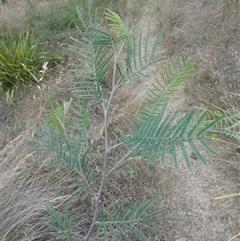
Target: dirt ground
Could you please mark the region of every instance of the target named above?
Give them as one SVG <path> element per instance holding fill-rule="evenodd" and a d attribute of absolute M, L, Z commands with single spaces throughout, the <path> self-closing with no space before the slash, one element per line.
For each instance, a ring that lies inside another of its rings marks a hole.
<path fill-rule="evenodd" d="M 140 1 L 128 0 L 127 8 L 123 10 L 124 19 L 130 26 L 145 30 L 151 22 L 151 34 L 153 38 L 166 19 L 170 20 L 162 43 L 158 49 L 167 57 L 164 61 L 150 67 L 151 77 L 147 79 L 138 78 L 134 86 L 127 86 L 118 91 L 115 101 L 118 108 L 110 117 L 116 128 L 124 117 L 134 115 L 138 110 L 144 95 L 155 79 L 159 77 L 159 70 L 167 63 L 181 53 L 189 57 L 195 54 L 198 65 L 193 75 L 186 85 L 174 94 L 167 111 L 179 110 L 183 113 L 192 108 L 211 108 L 215 105 L 225 108 L 233 107 L 239 110 L 240 102 L 239 88 L 231 89 L 225 87 L 238 83 L 240 76 L 240 28 L 239 1 L 201 1 L 191 0 L 175 2 L 162 0 Z M 164 167 L 159 164 L 155 167 L 141 163 L 135 163 L 135 167 L 139 173 L 135 176 L 128 176 L 127 183 L 116 178 L 112 180 L 108 187 L 114 189 L 115 195 L 106 196 L 107 202 L 111 203 L 121 198 L 131 201 L 159 196 L 161 200 L 157 206 L 161 209 L 174 208 L 172 216 L 182 218 L 183 222 L 171 222 L 162 224 L 162 228 L 166 231 L 151 236 L 149 240 L 164 241 L 226 241 L 240 232 L 240 197 L 214 200 L 214 197 L 240 192 L 240 150 L 232 147 L 229 143 L 215 143 L 220 153 L 220 158 L 207 157 L 208 166 L 202 166 L 193 155 L 191 160 L 193 167 L 190 172 L 182 162 L 176 171 L 169 159 Z M 4 241 L 25 240 L 53 240 L 40 235 L 48 216 L 43 208 L 48 199 L 60 205 L 69 202 L 75 207 L 80 202 L 66 189 L 60 190 L 59 185 L 64 189 L 64 183 L 59 182 L 67 179 L 71 173 L 61 169 L 48 171 L 32 160 L 37 160 L 36 154 L 24 151 L 25 141 L 22 135 L 30 132 L 27 123 L 35 123 L 40 125 L 45 113 L 46 95 L 38 90 L 32 90 L 14 107 L 0 99 L 0 191 L 1 199 L 0 203 L 1 211 L 0 239 Z M 46 82 L 59 99 L 69 99 L 64 91 L 68 78 L 68 71 L 65 65 L 58 66 L 58 71 Z M 84 205 L 76 211 L 82 211 L 83 221 L 89 214 Z M 79 222 L 77 231 L 84 234 L 84 224 Z M 98 125 L 92 132 L 94 137 Z M 74 57 L 69 54 L 69 62 Z M 138 6 L 141 1 L 142 8 Z M 53 183 L 59 187 L 54 188 Z M 235 143 L 239 148 L 240 143 Z"/>

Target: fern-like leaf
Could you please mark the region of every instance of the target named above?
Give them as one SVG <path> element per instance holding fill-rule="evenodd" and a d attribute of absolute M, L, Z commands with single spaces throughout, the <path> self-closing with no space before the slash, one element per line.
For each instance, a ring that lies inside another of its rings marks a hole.
<path fill-rule="evenodd" d="M 207 135 L 212 132 L 217 124 L 223 119 L 223 115 L 211 121 L 206 121 L 207 112 L 204 112 L 196 118 L 194 109 L 190 112 L 186 114 L 181 118 L 179 118 L 177 112 L 174 113 L 165 117 L 164 114 L 166 104 L 157 116 L 150 116 L 139 121 L 139 125 L 135 128 L 131 137 L 126 137 L 124 142 L 129 149 L 134 150 L 135 155 L 147 158 L 149 162 L 155 163 L 160 158 L 163 165 L 168 154 L 170 154 L 173 158 L 176 167 L 177 167 L 179 156 L 176 150 L 180 149 L 183 158 L 188 168 L 191 169 L 188 149 L 195 153 L 201 163 L 206 164 L 205 158 L 201 154 L 197 143 L 201 144 L 204 150 L 212 154 L 217 155 L 217 152 L 211 149 L 207 142 Z"/>
<path fill-rule="evenodd" d="M 159 54 L 155 54 L 157 53 L 156 49 L 163 35 L 163 33 L 167 25 L 167 21 L 163 26 L 160 31 L 157 35 L 155 39 L 154 43 L 151 49 L 150 49 L 149 45 L 150 29 L 149 27 L 148 30 L 146 34 L 143 35 L 142 31 L 139 32 L 139 36 L 136 32 L 131 35 L 131 49 L 127 48 L 126 53 L 125 61 L 126 67 L 125 71 L 118 69 L 119 73 L 122 78 L 121 82 L 123 86 L 127 80 L 128 81 L 133 82 L 133 78 L 137 75 L 148 77 L 149 76 L 146 72 L 146 69 L 152 64 L 164 58 Z M 145 37 L 145 41 L 142 40 L 144 39 Z"/>
<path fill-rule="evenodd" d="M 114 39 L 114 42 L 117 43 L 124 40 L 127 45 L 130 52 L 131 52 L 132 46 L 131 39 L 128 28 L 126 26 L 123 22 L 119 15 L 107 8 L 107 12 L 105 13 L 105 17 L 108 21 L 109 19 L 109 25 L 116 33 L 116 35 Z"/>
<path fill-rule="evenodd" d="M 83 99 L 88 101 L 92 101 L 93 104 L 98 103 L 102 101 L 102 89 L 101 85 L 105 77 L 109 64 L 105 62 L 105 66 L 103 63 L 101 66 L 97 66 L 99 58 L 103 58 L 102 56 L 98 56 L 101 54 L 101 49 L 94 49 L 93 43 L 92 43 L 91 39 L 85 38 L 80 41 L 74 38 L 70 38 L 75 42 L 75 45 L 70 45 L 70 50 L 76 53 L 79 57 L 79 64 L 71 64 L 70 77 L 72 80 L 70 83 L 70 89 L 73 94 L 79 99 Z M 110 57 L 106 58 L 110 60 Z M 104 54 L 107 55 L 107 53 Z M 81 68 L 78 67 L 81 66 Z"/>
<path fill-rule="evenodd" d="M 46 117 L 46 119 L 50 127 L 55 131 L 59 133 L 66 133 L 66 116 L 70 106 L 72 99 L 68 102 L 63 101 L 63 105 L 58 105 L 52 102 L 50 103 L 50 107 Z"/>
<path fill-rule="evenodd" d="M 70 184 L 70 187 L 74 189 L 74 191 L 81 194 L 81 200 L 85 199 L 88 195 L 90 191 L 89 187 L 90 188 L 94 187 L 95 183 L 93 171 L 89 164 L 89 160 L 87 157 L 92 147 L 86 147 L 86 142 L 83 146 L 83 137 L 75 137 L 69 140 L 64 136 L 54 132 L 45 122 L 44 124 L 43 131 L 42 131 L 35 127 L 32 128 L 35 133 L 35 137 L 27 137 L 28 141 L 29 140 L 36 145 L 29 146 L 28 148 L 34 151 L 49 153 L 52 157 L 50 162 L 45 163 L 43 164 L 49 168 L 56 166 L 60 164 L 64 164 L 67 168 L 75 172 L 76 176 L 75 176 L 69 180 Z M 75 151 L 79 149 L 79 152 Z"/>
<path fill-rule="evenodd" d="M 86 133 L 90 120 L 89 111 L 86 105 L 82 104 L 78 106 L 81 106 L 80 111 L 76 108 L 71 108 L 71 117 L 69 120 L 69 122 L 74 124 L 68 126 L 68 133 L 64 135 L 55 131 L 45 122 L 43 126 L 43 130 L 39 130 L 37 127 L 33 127 L 34 137 L 26 137 L 32 142 L 32 146 L 28 147 L 33 151 L 48 153 L 52 156 L 51 161 L 44 164 L 49 168 L 60 164 L 65 164 L 68 168 L 76 173 L 77 177 L 69 181 L 76 192 L 81 192 L 82 196 L 81 198 L 84 199 L 88 195 L 89 191 L 89 187 L 93 187 L 95 185 L 93 173 L 92 169 L 89 165 L 89 160 L 87 156 L 92 147 L 87 147 L 86 142 Z M 88 184 L 86 187 L 86 181 Z"/>
<path fill-rule="evenodd" d="M 186 61 L 182 55 L 181 58 L 177 58 L 171 62 L 173 63 L 167 66 L 161 75 L 160 73 L 161 79 L 156 79 L 156 81 L 152 88 L 147 92 L 147 97 L 144 101 L 141 109 L 141 113 L 145 116 L 152 116 L 157 115 L 159 111 L 165 103 L 169 101 L 171 95 L 178 90 L 181 85 L 188 79 L 190 75 L 193 71 L 195 66 L 194 58 L 189 59 L 191 60 Z"/>
<path fill-rule="evenodd" d="M 69 217 L 69 211 L 67 206 L 65 209 L 64 218 L 62 219 L 53 206 L 49 201 L 46 206 L 47 211 L 54 221 L 54 223 L 49 222 L 48 225 L 48 226 L 52 231 L 52 235 L 58 238 L 70 241 L 76 241 L 76 237 L 73 236 L 72 231 L 73 222 L 72 218 Z"/>
<path fill-rule="evenodd" d="M 96 26 L 98 22 L 98 8 L 95 8 L 95 12 L 94 10 L 93 12 L 92 5 L 93 7 L 92 0 L 89 0 L 88 3 L 88 10 L 87 12 L 88 14 L 88 18 L 87 22 L 84 18 L 84 16 L 81 11 L 78 5 L 76 8 L 76 11 L 78 15 L 78 17 L 83 28 L 85 32 L 88 31 L 88 28 L 94 26 Z"/>
<path fill-rule="evenodd" d="M 113 55 L 112 46 L 112 37 L 109 31 L 98 26 L 96 22 L 97 16 L 96 17 L 97 12 L 96 10 L 94 17 L 90 6 L 88 13 L 89 17 L 88 22 L 84 21 L 83 15 L 78 7 L 78 15 L 80 20 L 82 24 L 85 29 L 82 33 L 82 38 L 79 40 L 75 38 L 71 38 L 75 45 L 70 45 L 69 49 L 79 56 L 79 63 L 70 65 L 71 67 L 71 76 L 70 76 L 73 80 L 70 84 L 70 90 L 74 93 L 77 98 L 82 99 L 91 100 L 93 104 L 98 103 L 103 101 L 103 96 L 102 84 L 104 83 L 108 71 L 110 66 L 110 61 Z"/>
<path fill-rule="evenodd" d="M 162 211 L 149 213 L 149 211 L 160 198 L 156 197 L 148 201 L 142 201 L 136 204 L 133 204 L 126 207 L 125 208 L 123 204 L 119 206 L 110 214 L 105 213 L 103 207 L 100 211 L 98 216 L 99 216 L 97 224 L 98 225 L 97 234 L 98 236 L 102 235 L 104 240 L 105 241 L 109 240 L 110 237 L 113 237 L 113 240 L 117 241 L 120 237 L 124 237 L 125 240 L 135 240 L 148 241 L 149 239 L 142 231 L 143 228 L 148 229 L 154 229 L 153 225 L 158 222 L 174 220 L 178 219 L 160 217 L 163 213 Z"/>
<path fill-rule="evenodd" d="M 71 152 L 75 153 L 77 156 L 80 152 L 81 154 L 81 149 L 85 148 L 87 140 L 86 139 L 87 129 L 90 123 L 90 116 L 89 109 L 84 103 L 80 103 L 78 102 L 76 107 L 72 107 L 71 110 L 70 116 L 68 117 L 71 124 L 69 124 L 69 130 L 71 130 L 68 140 L 68 145 L 71 149 Z"/>
<path fill-rule="evenodd" d="M 223 116 L 223 117 L 219 123 L 213 128 L 212 132 L 216 134 L 215 135 L 211 137 L 215 138 L 217 134 L 222 134 L 229 137 L 233 138 L 239 142 L 240 142 L 240 112 L 236 110 L 221 110 L 219 111 L 215 111 L 209 112 L 208 119 L 208 120 L 212 120 L 213 118 L 217 118 L 221 116 Z"/>

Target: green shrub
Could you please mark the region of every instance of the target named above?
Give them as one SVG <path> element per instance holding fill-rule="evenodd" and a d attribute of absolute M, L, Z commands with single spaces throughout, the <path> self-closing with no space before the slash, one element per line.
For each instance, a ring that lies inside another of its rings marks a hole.
<path fill-rule="evenodd" d="M 75 186 L 78 190 L 78 194 L 81 201 L 88 199 L 90 203 L 94 202 L 94 209 L 88 208 L 89 220 L 83 220 L 87 226 L 83 237 L 74 226 L 74 218 L 69 215 L 70 208 L 66 208 L 64 214 L 59 213 L 55 200 L 49 200 L 46 206 L 52 220 L 49 225 L 53 235 L 61 239 L 70 241 L 77 240 L 89 241 L 94 234 L 101 240 L 139 240 L 146 241 L 150 240 L 145 230 L 157 230 L 156 223 L 173 219 L 163 216 L 164 211 L 152 211 L 152 207 L 158 202 L 158 196 L 135 203 L 125 204 L 124 200 L 116 201 L 110 208 L 102 198 L 103 193 L 108 191 L 106 183 L 120 171 L 125 171 L 126 166 L 134 157 L 141 161 L 147 161 L 153 165 L 160 161 L 163 165 L 166 159 L 170 158 L 177 169 L 180 160 L 184 160 L 187 167 L 191 170 L 190 156 L 192 151 L 202 164 L 207 164 L 203 152 L 215 155 L 219 153 L 210 147 L 211 141 L 223 135 L 230 136 L 240 140 L 240 135 L 236 126 L 240 124 L 239 113 L 233 115 L 226 113 L 215 115 L 206 110 L 199 113 L 193 109 L 183 116 L 177 111 L 167 114 L 165 110 L 171 96 L 188 78 L 195 68 L 194 57 L 187 60 L 183 57 L 176 58 L 172 63 L 167 66 L 153 85 L 148 91 L 138 115 L 128 127 L 129 132 L 125 134 L 110 129 L 109 113 L 112 111 L 113 99 L 117 91 L 127 83 L 132 83 L 137 76 L 149 76 L 146 71 L 149 66 L 163 59 L 157 48 L 166 24 L 162 28 L 156 38 L 152 47 L 149 46 L 150 33 L 149 28 L 144 36 L 141 30 L 130 32 L 117 14 L 107 9 L 104 15 L 108 22 L 108 28 L 100 27 L 97 12 L 93 12 L 89 4 L 87 21 L 78 8 L 77 12 L 84 30 L 81 40 L 72 38 L 74 44 L 69 48 L 79 56 L 79 63 L 72 65 L 72 80 L 70 88 L 75 97 L 71 102 L 65 102 L 63 108 L 59 108 L 49 115 L 43 129 L 33 128 L 34 135 L 28 139 L 37 145 L 32 145 L 32 150 L 51 155 L 50 166 L 63 165 L 77 175 Z M 99 135 L 103 141 L 97 141 L 90 144 L 87 139 L 88 129 L 91 122 L 91 113 L 90 109 L 96 107 L 102 110 L 103 132 L 99 131 Z M 92 163 L 91 153 L 98 149 L 102 150 L 96 153 L 101 163 Z M 111 75 L 111 90 L 103 87 Z M 76 108 L 69 108 L 70 104 L 75 104 Z M 94 165 L 99 165 L 96 169 Z"/>
<path fill-rule="evenodd" d="M 41 40 L 41 36 L 38 36 L 34 30 L 28 31 L 27 32 L 21 31 L 17 34 L 15 34 L 8 28 L 3 34 L 1 38 L 0 47 L 0 90 L 2 94 L 6 97 L 7 101 L 13 100 L 16 89 L 23 87 L 27 87 L 32 85 L 38 83 L 44 70 L 41 73 L 41 69 L 44 64 L 46 65 L 47 61 L 53 60 L 55 58 L 48 53 L 42 51 L 39 45 Z"/>

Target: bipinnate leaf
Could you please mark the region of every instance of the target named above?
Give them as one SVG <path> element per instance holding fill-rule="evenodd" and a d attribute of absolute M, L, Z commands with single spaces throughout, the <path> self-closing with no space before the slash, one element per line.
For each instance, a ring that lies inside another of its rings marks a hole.
<path fill-rule="evenodd" d="M 209 112 L 208 119 L 218 118 L 219 117 L 223 116 L 223 118 L 221 118 L 221 121 L 217 123 L 217 124 L 212 130 L 214 134 L 213 138 L 212 136 L 213 140 L 216 136 L 216 135 L 221 134 L 225 135 L 225 136 L 233 138 L 238 141 L 239 144 L 240 140 L 240 111 L 236 110 L 237 109 L 229 110 L 222 110 L 222 109 L 218 111 L 213 111 Z"/>
<path fill-rule="evenodd" d="M 92 169 L 89 165 L 89 160 L 87 157 L 92 147 L 86 145 L 86 133 L 90 120 L 89 111 L 87 106 L 83 104 L 79 104 L 80 110 L 77 108 L 71 108 L 71 117 L 69 121 L 72 124 L 68 126 L 68 131 L 67 135 L 55 131 L 49 126 L 47 122 L 44 122 L 43 131 L 36 127 L 32 127 L 33 136 L 28 136 L 26 137 L 32 144 L 27 147 L 33 151 L 44 152 L 46 155 L 51 156 L 51 160 L 47 161 L 43 160 L 45 166 L 50 168 L 56 166 L 60 164 L 64 164 L 67 168 L 73 171 L 78 175 L 70 180 L 71 186 L 74 190 L 82 195 L 81 198 L 82 199 L 86 198 L 89 193 L 89 187 L 93 187 L 95 184 L 94 177 Z M 86 181 L 89 184 L 86 187 Z"/>
<path fill-rule="evenodd" d="M 63 133 L 66 134 L 66 116 L 70 107 L 70 106 L 72 99 L 72 97 L 69 102 L 65 102 L 64 100 L 63 105 L 61 105 L 57 104 L 52 101 L 50 102 L 50 106 L 47 114 L 46 119 L 50 127 L 55 131 L 59 133 Z"/>
<path fill-rule="evenodd" d="M 116 43 L 118 43 L 120 41 L 125 41 L 125 42 L 127 45 L 129 50 L 131 51 L 132 47 L 131 38 L 131 36 L 128 29 L 122 20 L 119 15 L 107 8 L 105 13 L 105 17 L 108 21 L 109 19 L 109 25 L 116 33 L 116 37 L 112 40 Z"/>
<path fill-rule="evenodd" d="M 178 90 L 189 77 L 193 71 L 195 66 L 194 59 L 193 57 L 188 60 L 186 60 L 184 56 L 181 56 L 172 61 L 172 63 L 168 65 L 160 75 L 161 78 L 156 80 L 152 87 L 148 90 L 147 95 L 143 103 L 141 110 L 142 115 L 146 117 L 151 116 L 157 115 L 159 111 L 165 103 L 169 101 L 172 94 Z"/>
<path fill-rule="evenodd" d="M 165 58 L 156 50 L 161 39 L 162 39 L 163 33 L 167 25 L 167 21 L 161 29 L 155 38 L 154 44 L 150 47 L 149 41 L 150 35 L 150 27 L 144 35 L 142 31 L 138 32 L 133 32 L 131 35 L 131 43 L 130 47 L 127 45 L 125 61 L 126 67 L 125 71 L 118 69 L 119 73 L 122 78 L 121 84 L 124 85 L 127 81 L 134 82 L 134 77 L 139 75 L 140 76 L 149 77 L 149 75 L 146 71 L 148 67 L 154 63 L 159 61 Z"/>
<path fill-rule="evenodd" d="M 159 199 L 157 196 L 152 199 L 147 201 L 142 201 L 138 203 L 129 205 L 125 207 L 125 205 L 121 204 L 110 214 L 104 211 L 104 208 L 102 207 L 99 213 L 97 225 L 98 226 L 97 233 L 98 236 L 103 236 L 104 241 L 109 240 L 109 237 L 113 237 L 113 240 L 117 241 L 120 237 L 124 237 L 124 240 L 133 240 L 149 241 L 148 237 L 143 233 L 142 229 L 154 229 L 154 224 L 160 222 L 174 220 L 178 220 L 173 218 L 166 218 L 161 216 L 165 211 L 151 212 L 148 211 L 157 203 Z"/>
<path fill-rule="evenodd" d="M 83 16 L 79 8 L 78 11 L 79 18 L 84 28 L 81 40 L 74 38 L 70 39 L 75 43 L 68 48 L 79 56 L 79 63 L 81 64 L 81 68 L 79 68 L 79 64 L 72 64 L 70 69 L 71 75 L 72 80 L 70 84 L 70 89 L 73 93 L 78 99 L 85 99 L 92 102 L 91 104 L 101 103 L 103 100 L 103 91 L 102 86 L 106 79 L 106 76 L 110 66 L 110 61 L 113 55 L 112 46 L 112 38 L 111 33 L 107 30 L 98 26 L 96 19 L 98 18 L 97 11 L 93 15 L 92 13 L 91 6 L 88 11 L 89 11 L 89 17 L 88 21 L 84 21 Z"/>
<path fill-rule="evenodd" d="M 65 209 L 64 217 L 62 219 L 55 209 L 51 202 L 49 202 L 46 204 L 46 208 L 48 212 L 52 219 L 53 219 L 54 223 L 50 222 L 48 223 L 48 227 L 51 229 L 52 233 L 52 235 L 58 238 L 70 241 L 76 241 L 76 238 L 72 235 L 73 222 L 72 218 L 69 217 L 69 211 L 67 205 Z"/>
<path fill-rule="evenodd" d="M 178 164 L 179 157 L 182 156 L 188 168 L 191 169 L 189 151 L 195 153 L 197 157 L 202 164 L 206 164 L 206 160 L 201 153 L 199 145 L 206 151 L 214 155 L 219 154 L 209 146 L 207 142 L 207 136 L 223 118 L 222 116 L 210 121 L 206 121 L 207 112 L 197 115 L 197 117 L 194 109 L 180 118 L 177 112 L 169 115 L 165 116 L 165 112 L 166 104 L 158 115 L 145 117 L 140 120 L 139 123 L 133 131 L 132 135 L 125 138 L 124 142 L 127 147 L 134 152 L 135 156 L 140 156 L 146 158 L 150 163 L 155 163 L 160 159 L 162 164 L 164 164 L 167 157 L 172 156 L 176 168 Z"/>

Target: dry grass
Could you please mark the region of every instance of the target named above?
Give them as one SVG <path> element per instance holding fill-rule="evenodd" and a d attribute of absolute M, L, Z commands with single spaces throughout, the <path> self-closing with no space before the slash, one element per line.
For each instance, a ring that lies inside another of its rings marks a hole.
<path fill-rule="evenodd" d="M 91 203 L 80 202 L 79 197 L 72 192 L 69 188 L 68 182 L 70 177 L 73 177 L 73 174 L 69 172 L 64 168 L 60 167 L 56 169 L 47 169 L 43 166 L 39 165 L 34 162 L 40 156 L 37 156 L 33 153 L 27 154 L 25 149 L 26 143 L 22 137 L 18 137 L 9 144 L 1 153 L 1 156 L 5 158 L 1 163 L 3 168 L 1 171 L 1 184 L 3 185 L 1 193 L 2 197 L 0 205 L 1 205 L 1 240 L 55 240 L 51 236 L 46 224 L 49 218 L 45 206 L 48 200 L 52 202 L 60 212 L 62 211 L 62 207 L 68 205 L 75 208 L 71 210 L 72 216 L 81 222 L 76 222 L 76 229 L 79 234 L 84 233 L 86 223 L 83 222 L 88 218 L 91 207 Z"/>
<path fill-rule="evenodd" d="M 183 8 L 176 7 L 173 11 L 169 10 L 170 23 L 172 29 L 162 46 L 168 55 L 173 55 L 181 52 L 190 56 L 195 54 L 198 65 L 191 80 L 185 88 L 188 104 L 193 105 L 200 105 L 211 108 L 211 104 L 224 108 L 236 108 L 240 105 L 239 90 L 240 67 L 239 64 L 239 54 L 240 12 L 239 14 L 240 5 L 240 1 L 216 1 L 212 0 L 207 2 L 201 1 L 197 2 L 191 1 L 185 1 Z M 173 17 L 172 11 L 176 14 Z M 171 24 L 172 22 L 177 24 Z"/>
<path fill-rule="evenodd" d="M 167 61 L 179 53 L 183 53 L 188 56 L 196 55 L 198 65 L 194 74 L 191 79 L 180 92 L 174 95 L 169 107 L 170 111 L 179 109 L 183 112 L 194 106 L 213 109 L 215 105 L 225 108 L 239 108 L 240 104 L 239 90 L 240 68 L 239 43 L 240 28 L 239 1 L 219 1 L 215 0 L 205 1 L 188 0 L 184 1 L 160 1 L 154 0 L 149 3 L 141 1 L 141 10 L 136 1 L 128 1 L 127 8 L 122 10 L 122 14 L 129 21 L 128 25 L 134 24 L 138 28 L 147 29 L 147 23 L 151 22 L 153 36 L 162 25 L 165 19 L 169 19 L 169 27 L 166 31 L 164 40 L 159 49 L 167 56 Z M 210 240 L 217 241 L 227 240 L 239 232 L 240 220 L 240 201 L 239 197 L 213 202 L 212 197 L 239 192 L 240 179 L 239 152 L 227 144 L 220 144 L 221 159 L 208 159 L 208 167 L 200 166 L 192 157 L 193 171 L 189 172 L 182 164 L 177 171 L 173 169 L 169 160 L 165 167 L 153 167 L 135 160 L 133 164 L 138 174 L 127 173 L 125 177 L 113 177 L 106 188 L 102 199 L 110 206 L 120 200 L 129 202 L 160 195 L 159 209 L 176 208 L 174 216 L 183 218 L 183 222 L 162 224 L 162 228 L 168 232 L 159 234 L 151 233 L 151 240 L 190 241 Z M 49 200 L 62 211 L 66 203 L 75 219 L 74 226 L 74 231 L 80 241 L 88 227 L 93 203 L 91 201 L 79 202 L 79 196 L 72 193 L 68 181 L 73 174 L 62 167 L 55 169 L 47 169 L 35 161 L 40 157 L 34 153 L 30 153 L 25 150 L 26 141 L 19 135 L 27 132 L 27 122 L 40 124 L 44 117 L 47 93 L 37 90 L 33 90 L 14 106 L 7 106 L 1 101 L 0 128 L 1 139 L 0 166 L 1 170 L 0 181 L 0 205 L 1 209 L 0 218 L 0 240 L 6 241 L 25 240 L 54 240 L 47 229 L 45 224 L 49 219 L 45 209 L 45 204 Z M 130 117 L 137 112 L 146 90 L 157 75 L 161 66 L 156 64 L 149 69 L 153 75 L 150 79 L 138 79 L 135 86 L 127 86 L 119 90 L 114 101 L 116 107 L 111 114 L 111 129 L 117 129 L 123 127 L 122 122 L 126 117 Z M 63 70 L 62 75 L 55 74 L 44 84 L 49 86 L 54 97 L 59 100 L 69 100 L 69 93 L 66 92 L 67 70 L 59 66 L 59 70 Z M 24 2 L 18 5 L 1 8 L 1 24 L 10 22 L 17 27 L 25 23 Z M 97 116 L 89 135 L 90 139 L 98 133 L 102 123 L 97 123 L 99 116 Z M 17 7 L 21 18 L 23 22 L 19 21 L 15 13 Z M 44 11 L 44 4 L 39 3 L 41 11 Z M 75 58 L 68 53 L 71 61 Z M 96 152 L 101 153 L 100 146 Z"/>

